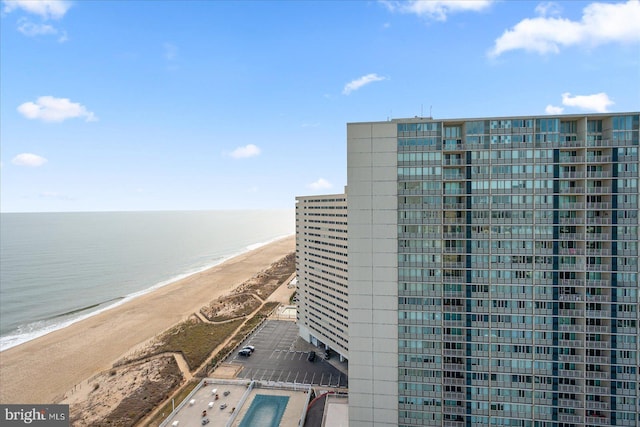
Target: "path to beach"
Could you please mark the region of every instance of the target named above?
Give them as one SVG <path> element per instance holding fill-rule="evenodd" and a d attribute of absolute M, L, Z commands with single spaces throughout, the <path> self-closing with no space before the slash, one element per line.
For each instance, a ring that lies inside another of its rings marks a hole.
<path fill-rule="evenodd" d="M 0 403 L 51 403 L 65 392 L 93 375 L 111 367 L 114 362 L 134 348 L 142 345 L 163 331 L 183 320 L 209 302 L 225 294 L 295 249 L 295 236 L 290 236 L 229 260 L 220 265 L 188 277 L 137 298 L 127 303 L 39 338 L 0 353 Z"/>

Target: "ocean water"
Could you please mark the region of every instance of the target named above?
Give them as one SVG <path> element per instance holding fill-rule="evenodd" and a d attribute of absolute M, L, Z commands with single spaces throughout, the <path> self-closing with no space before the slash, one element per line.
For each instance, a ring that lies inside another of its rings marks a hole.
<path fill-rule="evenodd" d="M 294 210 L 254 210 L 245 211 L 108 212 L 96 213 L 0 213 L 0 351 L 14 346 L 68 325 L 186 276 L 218 264 L 229 258 L 295 232 Z"/>

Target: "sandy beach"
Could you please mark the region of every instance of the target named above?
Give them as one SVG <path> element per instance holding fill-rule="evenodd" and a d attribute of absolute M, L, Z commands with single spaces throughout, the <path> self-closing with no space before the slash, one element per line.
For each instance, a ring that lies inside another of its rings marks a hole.
<path fill-rule="evenodd" d="M 56 398 L 97 373 L 110 368 L 112 364 L 133 349 L 139 347 L 163 331 L 183 320 L 209 302 L 225 294 L 284 256 L 295 250 L 295 236 L 290 236 L 233 258 L 221 264 L 173 283 L 114 308 L 67 327 L 0 353 L 0 403 L 52 403 Z"/>

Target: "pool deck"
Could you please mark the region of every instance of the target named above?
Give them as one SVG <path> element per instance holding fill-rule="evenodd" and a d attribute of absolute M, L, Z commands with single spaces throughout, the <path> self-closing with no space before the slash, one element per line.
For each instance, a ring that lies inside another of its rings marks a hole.
<path fill-rule="evenodd" d="M 254 388 L 250 396 L 241 409 L 238 416 L 231 426 L 235 427 L 239 426 L 251 405 L 256 395 L 267 395 L 288 396 L 289 400 L 280 422 L 279 426 L 283 427 L 294 426 L 298 426 L 303 413 L 306 409 L 308 394 L 307 392 L 259 388 Z"/>
<path fill-rule="evenodd" d="M 200 382 L 189 396 L 177 406 L 175 410 L 160 426 L 194 427 L 202 425 L 203 411 L 207 412 L 208 423 L 206 427 L 235 427 L 239 426 L 251 405 L 257 394 L 289 396 L 289 400 L 280 423 L 281 427 L 294 427 L 298 426 L 306 411 L 309 400 L 309 394 L 311 387 L 298 384 L 277 383 L 242 380 L 224 380 L 208 378 Z M 228 395 L 224 397 L 224 391 L 229 391 Z M 222 410 L 221 405 L 227 405 Z M 218 399 L 214 399 L 217 393 Z"/>

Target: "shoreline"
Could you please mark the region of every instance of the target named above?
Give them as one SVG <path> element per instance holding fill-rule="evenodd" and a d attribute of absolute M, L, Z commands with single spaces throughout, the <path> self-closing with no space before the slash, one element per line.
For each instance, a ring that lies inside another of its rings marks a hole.
<path fill-rule="evenodd" d="M 229 260 L 283 239 L 290 237 L 295 234 L 289 234 L 276 237 L 269 240 L 248 245 L 242 250 L 217 259 L 213 262 L 193 270 L 177 274 L 165 280 L 162 280 L 146 288 L 121 296 L 115 297 L 108 301 L 98 302 L 88 309 L 82 308 L 78 309 L 75 317 L 70 315 L 74 313 L 64 313 L 50 318 L 32 322 L 25 325 L 26 327 L 42 322 L 51 322 L 58 318 L 65 319 L 56 323 L 52 323 L 36 330 L 24 333 L 8 334 L 0 338 L 0 361 L 2 352 L 42 337 L 59 330 L 64 329 L 78 322 L 88 319 L 101 313 L 112 309 L 167 286 L 225 263 Z M 98 308 L 92 311 L 91 308 Z"/>
<path fill-rule="evenodd" d="M 123 356 L 189 316 L 211 301 L 230 292 L 243 282 L 295 250 L 295 235 L 289 235 L 240 254 L 202 271 L 193 274 L 138 296 L 128 301 L 57 330 L 0 352 L 0 403 L 49 403 L 86 379 L 106 369 Z"/>

